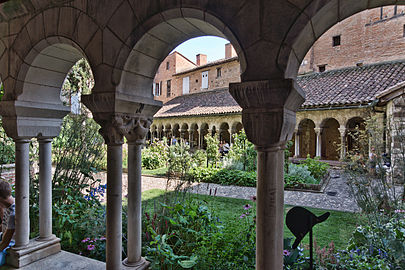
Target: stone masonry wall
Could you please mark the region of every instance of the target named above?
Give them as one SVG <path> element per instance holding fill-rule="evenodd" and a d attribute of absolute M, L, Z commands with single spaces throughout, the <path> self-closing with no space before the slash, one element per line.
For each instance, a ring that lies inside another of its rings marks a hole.
<path fill-rule="evenodd" d="M 330 70 L 350 66 L 354 66 L 358 63 L 368 64 L 399 59 L 405 59 L 405 6 L 397 6 L 395 15 L 395 6 L 383 7 L 381 17 L 381 8 L 377 8 L 369 10 L 356 14 L 337 24 L 330 29 L 319 38 L 308 52 L 301 65 L 299 72 L 300 74 L 314 71 L 319 71 L 319 66 L 325 65 L 326 70 Z M 341 45 L 332 47 L 333 37 L 340 35 L 341 41 Z"/>

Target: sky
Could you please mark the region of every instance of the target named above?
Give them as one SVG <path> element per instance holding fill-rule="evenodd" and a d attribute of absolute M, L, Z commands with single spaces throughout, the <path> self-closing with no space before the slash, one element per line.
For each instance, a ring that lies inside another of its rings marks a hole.
<path fill-rule="evenodd" d="M 195 62 L 197 54 L 206 54 L 209 62 L 225 58 L 225 44 L 230 42 L 227 40 L 222 38 L 211 36 L 202 36 L 204 37 L 199 37 L 191 39 L 181 44 L 173 50 L 179 52 L 190 60 Z"/>

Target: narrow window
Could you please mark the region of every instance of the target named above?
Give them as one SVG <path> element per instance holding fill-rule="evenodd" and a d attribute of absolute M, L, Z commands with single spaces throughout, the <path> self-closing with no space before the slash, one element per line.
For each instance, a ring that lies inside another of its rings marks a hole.
<path fill-rule="evenodd" d="M 170 97 L 171 95 L 171 80 L 168 80 L 167 83 L 167 97 Z"/>
<path fill-rule="evenodd" d="M 217 73 L 217 78 L 220 78 L 222 74 L 222 68 L 220 67 L 216 69 Z"/>
<path fill-rule="evenodd" d="M 398 10 L 397 11 L 398 8 L 396 4 L 394 7 L 394 16 L 398 15 L 397 14 L 397 12 Z"/>
<path fill-rule="evenodd" d="M 380 12 L 380 20 L 384 19 L 383 18 L 383 7 L 381 7 Z"/>
<path fill-rule="evenodd" d="M 170 62 L 168 62 L 170 61 L 166 62 L 166 70 L 169 70 L 170 66 Z"/>
<path fill-rule="evenodd" d="M 319 68 L 319 72 L 324 72 L 326 69 L 326 65 L 319 65 L 318 68 Z"/>
<path fill-rule="evenodd" d="M 405 23 L 403 26 L 403 37 L 405 37 Z"/>
<path fill-rule="evenodd" d="M 157 83 L 155 85 L 155 90 L 156 96 L 160 96 L 160 85 L 161 84 Z"/>
<path fill-rule="evenodd" d="M 338 36 L 333 36 L 333 47 L 338 46 L 342 45 L 341 44 L 341 35 L 336 35 Z"/>

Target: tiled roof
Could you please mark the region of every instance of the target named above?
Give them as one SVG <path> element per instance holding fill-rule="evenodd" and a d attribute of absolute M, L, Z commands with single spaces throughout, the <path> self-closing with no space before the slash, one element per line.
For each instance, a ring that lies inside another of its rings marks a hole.
<path fill-rule="evenodd" d="M 181 75 L 198 70 L 203 69 L 217 65 L 223 64 L 229 62 L 231 62 L 239 59 L 238 58 L 237 56 L 235 57 L 227 58 L 223 59 L 219 59 L 211 62 L 208 62 L 207 64 L 184 70 L 175 74 L 174 75 L 174 76 L 179 75 Z"/>
<path fill-rule="evenodd" d="M 369 65 L 361 67 L 353 67 L 341 69 L 301 76 L 296 79 L 298 83 L 306 94 L 306 100 L 301 108 L 332 106 L 356 104 L 362 104 L 370 102 L 374 100 L 378 94 L 391 87 L 405 80 L 405 61 L 395 61 Z"/>
<path fill-rule="evenodd" d="M 378 95 L 387 89 L 401 82 L 405 81 L 405 61 L 395 61 L 363 66 L 347 68 L 308 75 L 298 76 L 297 81 L 306 94 L 306 100 L 300 109 L 316 107 L 348 106 L 358 104 L 366 104 L 375 100 Z M 243 111 L 229 93 L 228 88 L 216 90 L 196 93 L 177 97 L 166 103 L 164 105 L 155 116 L 159 118 L 166 117 L 218 114 L 233 113 L 237 113 Z"/>
<path fill-rule="evenodd" d="M 170 117 L 192 115 L 199 115 L 220 114 L 240 112 L 243 111 L 237 103 L 229 93 L 228 88 L 224 88 L 226 89 L 221 89 L 210 91 L 201 92 L 187 95 L 179 96 L 165 103 L 163 107 L 158 111 L 155 117 Z"/>

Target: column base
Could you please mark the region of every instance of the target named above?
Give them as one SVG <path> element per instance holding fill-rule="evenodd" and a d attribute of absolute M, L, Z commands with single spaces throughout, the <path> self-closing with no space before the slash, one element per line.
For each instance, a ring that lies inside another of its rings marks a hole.
<path fill-rule="evenodd" d="M 60 238 L 54 237 L 47 241 L 40 239 L 42 240 L 32 239 L 30 240 L 28 245 L 22 248 L 11 248 L 8 250 L 9 256 L 7 256 L 7 264 L 12 266 L 16 268 L 20 268 L 31 263 L 57 253 L 61 251 Z"/>
<path fill-rule="evenodd" d="M 138 261 L 134 263 L 128 262 L 127 258 L 123 261 L 123 265 L 124 267 L 122 269 L 142 270 L 148 269 L 150 262 L 145 259 L 146 258 L 140 257 L 142 258 Z"/>

